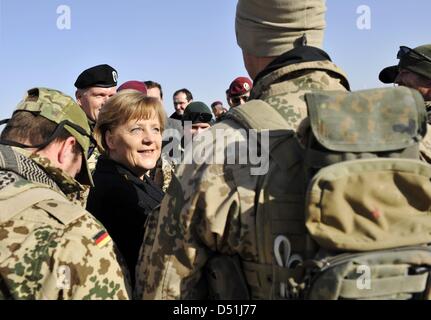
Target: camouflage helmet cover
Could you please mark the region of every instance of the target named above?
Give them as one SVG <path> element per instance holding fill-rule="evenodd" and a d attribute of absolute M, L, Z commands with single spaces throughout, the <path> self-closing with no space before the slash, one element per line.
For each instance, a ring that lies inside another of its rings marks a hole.
<path fill-rule="evenodd" d="M 91 174 L 88 168 L 87 156 L 91 141 L 91 130 L 85 113 L 73 99 L 59 91 L 45 88 L 36 88 L 28 90 L 28 91 L 24 99 L 18 105 L 15 112 L 24 111 L 35 113 L 57 124 L 64 124 L 64 128 L 74 137 L 82 148 L 84 163 L 86 167 L 86 174 L 82 175 L 84 179 L 83 183 L 93 185 Z"/>

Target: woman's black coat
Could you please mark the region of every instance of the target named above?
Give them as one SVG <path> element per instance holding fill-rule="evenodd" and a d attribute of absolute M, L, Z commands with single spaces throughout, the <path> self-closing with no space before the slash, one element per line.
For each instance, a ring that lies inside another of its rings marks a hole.
<path fill-rule="evenodd" d="M 91 213 L 103 224 L 114 241 L 125 260 L 131 276 L 133 285 L 135 277 L 135 268 L 138 258 L 140 248 L 143 240 L 145 223 L 148 216 L 154 209 L 158 208 L 164 195 L 161 189 L 146 177 L 144 181 L 140 179 L 125 167 L 118 163 L 104 157 L 100 157 L 97 164 L 93 177 L 95 187 L 91 189 L 87 204 L 87 210 Z"/>

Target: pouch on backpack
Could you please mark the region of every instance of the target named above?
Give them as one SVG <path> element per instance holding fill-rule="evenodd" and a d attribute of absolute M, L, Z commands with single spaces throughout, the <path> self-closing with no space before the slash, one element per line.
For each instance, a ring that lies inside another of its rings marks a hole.
<path fill-rule="evenodd" d="M 417 91 L 405 88 L 392 88 L 362 91 L 357 93 L 320 93 L 306 95 L 312 132 L 304 162 L 310 176 L 314 175 L 308 187 L 306 198 L 306 225 L 311 237 L 321 249 L 313 261 L 307 263 L 312 266 L 307 273 L 307 286 L 305 297 L 315 299 L 406 299 L 426 296 L 431 260 L 431 251 L 426 245 L 431 242 L 431 166 L 419 160 L 419 143 L 426 132 L 426 116 L 423 100 Z"/>

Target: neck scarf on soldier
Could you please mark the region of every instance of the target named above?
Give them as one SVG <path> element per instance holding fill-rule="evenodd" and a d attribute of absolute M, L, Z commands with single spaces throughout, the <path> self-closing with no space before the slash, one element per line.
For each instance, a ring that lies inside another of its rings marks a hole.
<path fill-rule="evenodd" d="M 82 206 L 86 206 L 86 198 L 88 194 L 89 189 L 90 188 L 82 185 L 62 170 L 51 165 L 51 161 L 36 154 L 32 154 L 29 158 L 34 161 L 37 165 L 43 169 L 70 201 L 78 204 Z"/>

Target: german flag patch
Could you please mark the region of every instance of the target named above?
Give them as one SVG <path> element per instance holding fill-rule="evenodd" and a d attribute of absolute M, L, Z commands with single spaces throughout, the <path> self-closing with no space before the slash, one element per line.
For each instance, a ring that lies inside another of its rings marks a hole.
<path fill-rule="evenodd" d="M 107 231 L 105 230 L 104 230 L 100 232 L 95 236 L 93 238 L 94 241 L 98 247 L 102 247 L 104 246 L 112 240 Z"/>

